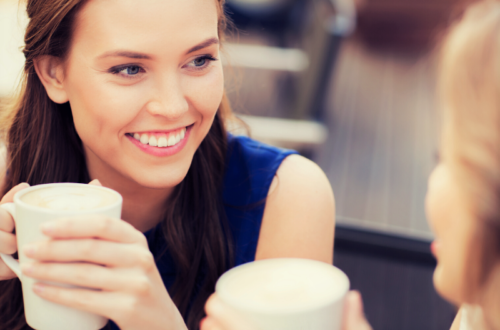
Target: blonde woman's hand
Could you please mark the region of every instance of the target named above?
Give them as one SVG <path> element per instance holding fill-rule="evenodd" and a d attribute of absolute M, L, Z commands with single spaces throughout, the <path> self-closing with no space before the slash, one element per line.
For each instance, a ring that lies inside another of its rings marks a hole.
<path fill-rule="evenodd" d="M 342 330 L 372 330 L 372 328 L 365 318 L 362 299 L 361 294 L 357 291 L 349 291 L 345 299 L 344 306 L 343 321 Z"/>
<path fill-rule="evenodd" d="M 14 219 L 12 217 L 6 210 L 0 208 L 0 253 L 9 254 L 13 254 L 17 251 L 17 247 L 16 236 L 13 232 L 15 227 Z M 13 202 L 13 198 L 15 193 L 30 186 L 26 183 L 22 183 L 12 188 L 12 189 L 4 195 L 0 202 L 0 204 L 8 203 Z M 11 279 L 16 277 L 15 273 L 0 259 L 0 281 Z"/>
<path fill-rule="evenodd" d="M 98 179 L 95 179 L 90 182 L 89 181 L 89 185 L 102 186 L 102 185 Z"/>
<path fill-rule="evenodd" d="M 200 324 L 200 330 L 259 330 L 250 324 L 234 310 L 229 306 L 223 303 L 216 294 L 213 294 L 207 301 L 205 308 L 207 316 Z"/>
<path fill-rule="evenodd" d="M 64 283 L 78 286 L 80 288 L 65 288 L 39 283 L 35 284 L 34 291 L 41 297 L 50 301 L 104 316 L 114 321 L 123 330 L 186 329 L 183 319 L 171 299 L 164 285 L 144 235 L 125 221 L 101 216 L 89 215 L 54 220 L 45 224 L 41 227 L 44 234 L 52 238 L 50 240 L 38 242 L 25 247 L 24 252 L 36 262 L 23 265 L 22 270 L 25 275 L 40 280 Z"/>
<path fill-rule="evenodd" d="M 220 301 L 216 294 L 213 294 L 207 302 L 205 308 L 207 316 L 201 323 L 200 330 L 259 330 L 255 327 L 253 327 L 248 323 L 235 311 Z M 364 315 L 361 295 L 356 291 L 352 291 L 347 294 L 345 300 L 342 330 L 372 330 Z"/>

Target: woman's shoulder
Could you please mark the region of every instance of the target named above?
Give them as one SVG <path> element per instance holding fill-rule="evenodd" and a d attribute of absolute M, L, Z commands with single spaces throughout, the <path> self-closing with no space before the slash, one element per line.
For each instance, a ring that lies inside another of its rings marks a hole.
<path fill-rule="evenodd" d="M 327 177 L 318 165 L 304 157 L 297 155 L 291 155 L 280 166 L 269 190 L 255 259 L 261 259 L 285 257 L 306 258 L 331 263 L 333 256 L 333 238 L 335 222 L 335 202 L 333 192 Z"/>
<path fill-rule="evenodd" d="M 295 150 L 284 149 L 268 145 L 244 136 L 238 136 L 228 135 L 228 147 L 226 161 L 226 168 L 224 182 L 224 199 L 226 203 L 233 205 L 246 205 L 260 201 L 266 197 L 270 186 L 277 171 L 284 159 L 293 154 L 298 154 Z"/>
<path fill-rule="evenodd" d="M 452 330 L 456 329 L 461 330 L 470 330 L 485 329 L 489 328 L 486 324 L 482 307 L 478 305 L 463 304 L 460 309 L 459 314 L 458 312 L 456 323 L 460 326 L 453 328 L 453 325 L 451 329 Z"/>
<path fill-rule="evenodd" d="M 481 306 L 475 305 L 463 304 L 460 308 L 450 329 L 451 330 L 459 330 L 486 329 L 484 320 L 484 316 Z"/>
<path fill-rule="evenodd" d="M 229 134 L 228 137 L 228 151 L 229 165 L 231 165 L 231 161 L 237 161 L 246 163 L 250 165 L 257 165 L 263 163 L 269 163 L 282 161 L 287 156 L 291 154 L 296 154 L 297 152 L 293 150 L 276 147 L 258 141 L 246 136 L 237 136 Z"/>
<path fill-rule="evenodd" d="M 273 147 L 246 137 L 230 136 L 228 146 L 228 158 L 224 186 L 224 201 L 226 205 L 226 212 L 236 244 L 236 265 L 260 258 L 286 256 L 305 257 L 325 261 L 331 260 L 333 242 L 334 208 L 333 194 L 327 178 L 321 169 L 313 162 L 299 155 L 295 151 Z M 309 237 L 314 241 L 313 248 L 304 248 L 303 244 L 297 245 L 297 241 L 308 241 Z M 257 252 L 257 242 L 259 247 Z"/>

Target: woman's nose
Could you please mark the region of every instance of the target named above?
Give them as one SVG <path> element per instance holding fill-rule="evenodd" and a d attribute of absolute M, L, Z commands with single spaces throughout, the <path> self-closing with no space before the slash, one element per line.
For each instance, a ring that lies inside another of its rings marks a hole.
<path fill-rule="evenodd" d="M 149 113 L 154 116 L 162 116 L 169 119 L 174 120 L 179 118 L 188 111 L 189 105 L 187 100 L 180 85 L 180 83 L 171 81 L 162 88 L 158 88 L 157 91 L 148 103 L 146 108 Z"/>

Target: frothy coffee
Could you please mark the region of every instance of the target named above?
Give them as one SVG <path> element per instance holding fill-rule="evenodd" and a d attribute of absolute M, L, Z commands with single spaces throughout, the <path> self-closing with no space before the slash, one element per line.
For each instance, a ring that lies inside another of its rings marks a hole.
<path fill-rule="evenodd" d="M 266 313 L 285 313 L 306 310 L 310 308 L 316 308 L 342 298 L 348 290 L 349 282 L 346 276 L 339 270 L 327 264 L 310 260 L 292 259 L 269 259 L 248 264 L 235 268 L 223 276 L 217 285 L 217 291 L 222 298 L 234 306 L 238 306 L 254 310 L 258 309 Z"/>
<path fill-rule="evenodd" d="M 72 185 L 65 186 L 61 185 L 56 186 L 44 188 L 32 191 L 22 196 L 21 201 L 30 205 L 42 208 L 58 211 L 77 211 L 97 209 L 113 204 L 118 200 L 117 196 L 111 192 L 101 189 L 94 188 L 91 186 L 86 186 L 83 188 Z"/>

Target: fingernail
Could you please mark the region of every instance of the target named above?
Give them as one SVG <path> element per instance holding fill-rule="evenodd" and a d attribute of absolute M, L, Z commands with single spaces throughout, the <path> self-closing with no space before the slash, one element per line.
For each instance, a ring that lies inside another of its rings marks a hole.
<path fill-rule="evenodd" d="M 39 294 L 41 294 L 44 292 L 44 288 L 45 289 L 43 284 L 39 283 L 35 283 L 33 286 L 33 291 Z"/>
<path fill-rule="evenodd" d="M 33 244 L 29 244 L 24 247 L 24 251 L 25 255 L 30 256 L 34 256 L 36 252 L 37 247 Z"/>
<path fill-rule="evenodd" d="M 219 315 L 224 314 L 224 308 L 218 299 L 213 299 L 211 302 L 210 306 L 210 310 L 212 315 Z"/>
<path fill-rule="evenodd" d="M 29 183 L 24 182 L 17 185 L 19 187 L 30 187 Z"/>
<path fill-rule="evenodd" d="M 33 274 L 34 272 L 34 268 L 32 264 L 26 263 L 28 264 L 25 264 L 21 265 L 22 272 L 26 274 Z"/>
<path fill-rule="evenodd" d="M 88 183 L 91 185 L 102 186 L 101 182 L 97 179 L 95 179 L 90 182 Z"/>
<path fill-rule="evenodd" d="M 42 232 L 49 235 L 53 233 L 55 230 L 55 224 L 51 222 L 48 222 L 43 224 L 42 223 L 41 228 Z"/>
<path fill-rule="evenodd" d="M 201 320 L 199 328 L 200 328 L 200 330 L 210 329 L 213 330 L 221 330 L 221 329 L 218 325 L 213 319 L 209 317 L 205 317 L 205 318 Z"/>
<path fill-rule="evenodd" d="M 199 328 L 202 329 L 203 329 L 204 325 L 205 322 L 206 324 L 206 317 L 205 317 L 200 321 Z"/>

